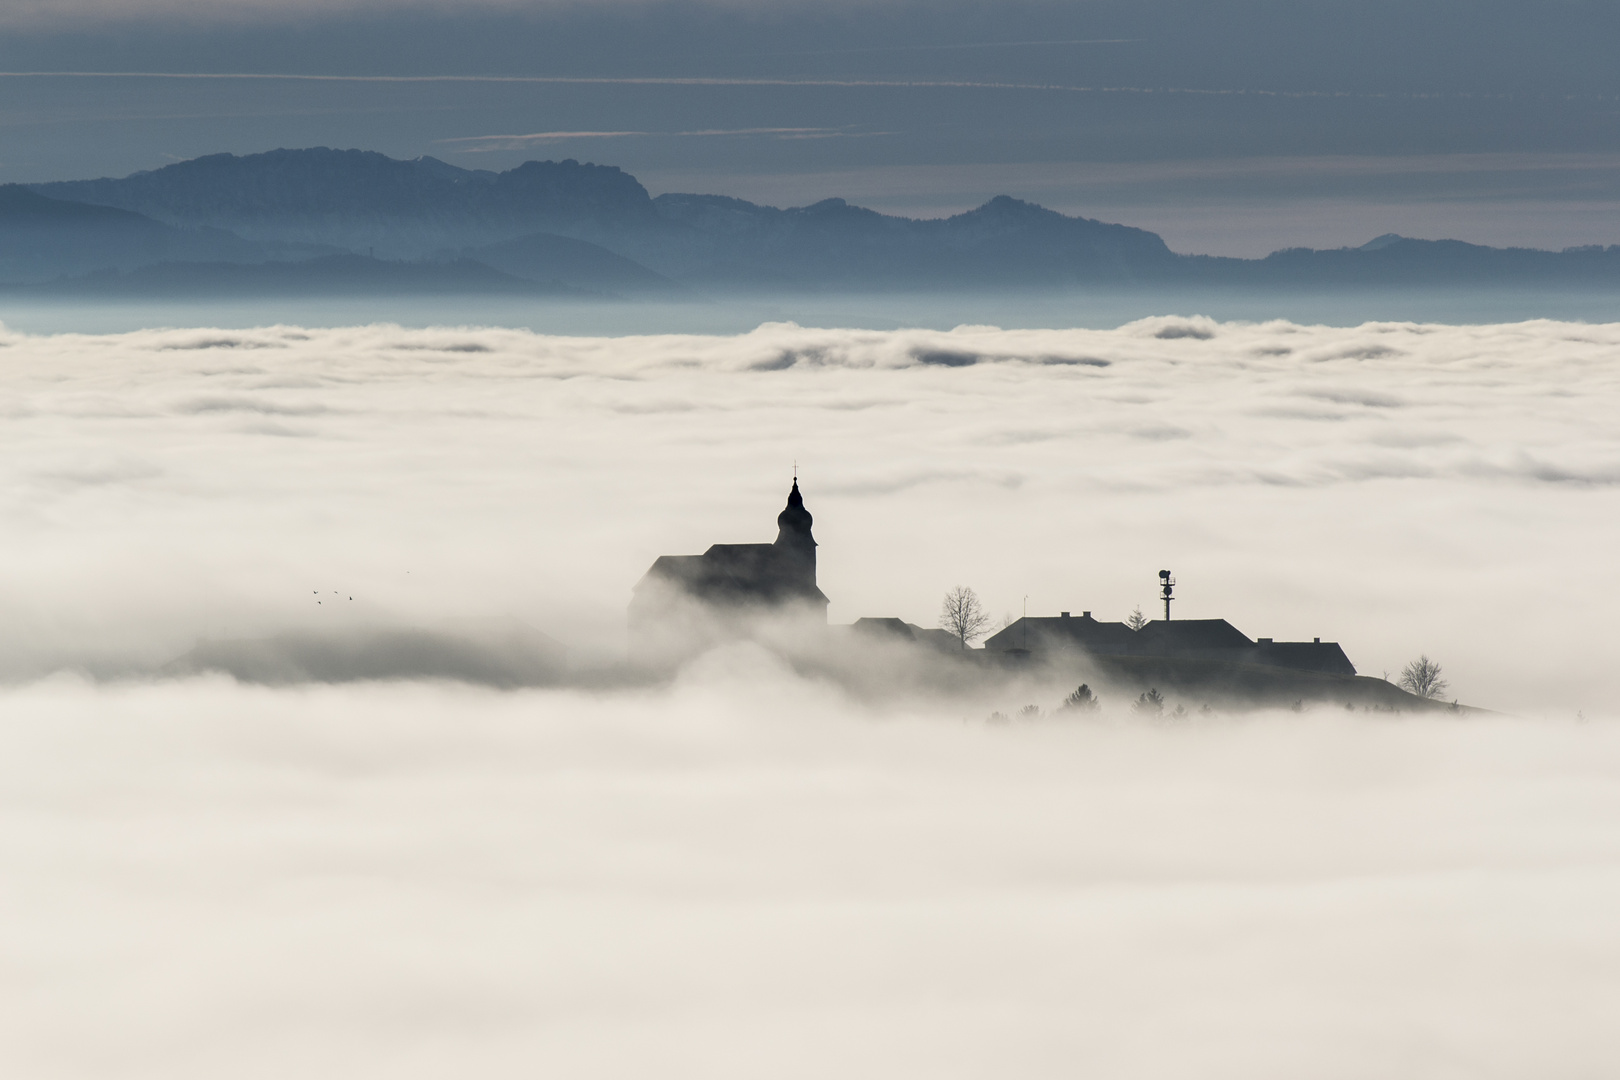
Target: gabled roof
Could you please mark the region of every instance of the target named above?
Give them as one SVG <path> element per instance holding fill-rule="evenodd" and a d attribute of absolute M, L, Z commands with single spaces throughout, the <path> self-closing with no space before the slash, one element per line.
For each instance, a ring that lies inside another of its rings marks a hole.
<path fill-rule="evenodd" d="M 956 652 L 962 647 L 958 639 L 945 630 L 918 626 L 895 617 L 862 617 L 855 621 L 851 628 L 857 632 L 908 641 L 938 649 Z"/>
<path fill-rule="evenodd" d="M 1283 642 L 1261 641 L 1257 648 L 1255 662 L 1272 666 L 1355 676 L 1356 670 L 1339 644 L 1335 642 Z"/>
<path fill-rule="evenodd" d="M 1256 643 L 1248 638 L 1224 619 L 1156 621 L 1150 622 L 1136 633 L 1142 648 L 1150 651 L 1194 649 L 1198 650 L 1251 648 Z"/>
<path fill-rule="evenodd" d="M 1224 619 L 1152 621 L 1137 632 L 1121 622 L 1098 622 L 1085 613 L 1078 617 L 1027 617 L 1014 622 L 986 640 L 983 647 L 991 651 L 1028 650 L 1035 654 L 1060 654 L 1074 649 L 1100 657 L 1139 655 L 1235 662 L 1354 676 L 1356 670 L 1338 643 L 1326 642 L 1274 642 L 1267 638 L 1254 642 Z"/>
<path fill-rule="evenodd" d="M 1027 617 L 1017 620 L 985 641 L 984 648 L 994 650 L 1022 649 L 1027 647 L 1037 650 L 1076 648 L 1099 654 L 1115 654 L 1129 651 L 1136 634 L 1123 622 L 1100 622 L 1087 615 L 1076 617 Z"/>
<path fill-rule="evenodd" d="M 905 640 L 913 640 L 912 625 L 897 617 L 862 617 L 856 619 L 851 628 L 862 633 L 884 634 Z"/>

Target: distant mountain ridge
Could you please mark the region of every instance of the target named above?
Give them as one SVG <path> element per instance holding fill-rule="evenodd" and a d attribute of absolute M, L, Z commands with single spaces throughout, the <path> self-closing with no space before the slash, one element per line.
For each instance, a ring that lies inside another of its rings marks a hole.
<path fill-rule="evenodd" d="M 257 242 L 323 243 L 394 257 L 419 258 L 496 243 L 539 232 L 591 242 L 664 276 L 709 284 L 778 287 L 879 284 L 900 279 L 911 285 L 971 284 L 988 280 L 1037 281 L 1129 280 L 1174 266 L 1176 259 L 1158 236 L 1145 230 L 1074 218 L 1002 196 L 975 210 L 946 219 L 921 221 L 882 214 L 832 198 L 804 208 L 778 209 L 723 196 L 668 194 L 653 198 L 638 181 L 618 168 L 574 161 L 525 163 L 505 172 L 461 169 L 430 157 L 401 162 L 376 152 L 317 148 L 246 155 L 212 155 L 117 179 L 52 182 L 31 187 L 39 194 L 133 211 L 174 226 L 223 228 Z"/>
<path fill-rule="evenodd" d="M 1444 282 L 1459 284 L 1500 284 L 1575 281 L 1620 281 L 1620 246 L 1593 245 L 1553 251 L 1519 248 L 1495 248 L 1453 240 L 1421 240 L 1387 233 L 1359 247 L 1327 250 L 1296 248 L 1274 252 L 1256 263 L 1262 280 L 1300 278 L 1319 285 L 1382 283 L 1397 284 Z"/>
<path fill-rule="evenodd" d="M 134 299 L 171 297 L 216 298 L 331 296 L 587 296 L 590 291 L 555 282 L 537 282 L 507 274 L 471 259 L 413 262 L 377 260 L 368 256 L 345 253 L 295 261 L 224 262 L 168 261 L 141 266 L 129 271 L 103 270 L 41 284 L 5 286 L 13 294 L 68 294 L 87 298 Z"/>
<path fill-rule="evenodd" d="M 215 154 L 116 179 L 68 181 L 31 185 L 38 194 L 134 211 L 173 225 L 225 228 L 249 239 L 339 244 L 356 250 L 377 246 L 396 256 L 419 256 L 437 248 L 474 246 L 546 229 L 553 225 L 616 227 L 653 220 L 650 196 L 638 181 L 616 167 L 564 162 L 529 162 L 502 173 L 465 170 L 428 157 L 403 162 L 372 151 L 314 148 L 247 155 Z"/>
<path fill-rule="evenodd" d="M 105 269 L 124 270 L 164 260 L 254 261 L 272 257 L 269 249 L 220 229 L 177 228 L 130 211 L 105 206 L 47 198 L 16 184 L 0 186 L 0 280 L 41 280 Z"/>
<path fill-rule="evenodd" d="M 428 157 L 400 161 L 372 151 L 314 148 L 245 155 L 215 154 L 124 177 L 0 187 L 0 282 L 41 281 L 158 264 L 288 262 L 349 252 L 390 263 L 478 263 L 489 269 L 488 288 L 503 290 L 502 278 L 613 295 L 680 295 L 683 290 L 932 290 L 1181 284 L 1310 287 L 1383 284 L 1620 283 L 1620 246 L 1551 252 L 1382 236 L 1357 249 L 1287 249 L 1258 260 L 1176 254 L 1152 231 L 1061 214 L 1005 195 L 953 217 L 920 220 L 887 215 L 836 199 L 784 210 L 722 195 L 650 194 L 634 177 L 615 166 L 534 160 L 503 172 L 465 169 Z M 471 289 L 481 276 L 464 265 L 456 273 L 396 272 L 353 262 L 367 282 L 454 280 Z M 332 287 L 333 263 L 318 258 L 305 270 L 259 274 L 285 291 L 304 273 L 313 291 Z M 172 270 L 142 279 L 180 281 L 186 275 Z"/>

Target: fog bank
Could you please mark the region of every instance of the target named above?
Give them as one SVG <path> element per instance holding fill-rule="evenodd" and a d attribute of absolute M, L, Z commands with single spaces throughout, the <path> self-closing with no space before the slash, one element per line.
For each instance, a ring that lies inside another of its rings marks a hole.
<path fill-rule="evenodd" d="M 5 1075 L 56 1078 L 574 1076 L 1133 1077 L 1598 1076 L 1620 1049 L 1609 1029 L 1620 1002 L 1620 731 L 1608 599 L 1616 590 L 1620 326 L 1371 324 L 1351 329 L 1174 317 L 1103 331 L 865 331 L 767 325 L 742 336 L 550 337 L 510 329 L 276 328 L 0 337 L 0 1034 Z M 941 665 L 879 695 L 892 661 L 882 648 L 802 676 L 760 645 L 722 646 L 660 684 L 634 684 L 619 671 L 628 590 L 656 555 L 772 538 L 795 461 L 819 542 L 819 578 L 837 623 L 872 614 L 932 624 L 945 589 L 972 584 L 995 613 L 1150 612 L 1159 568 L 1178 573 L 1178 617 L 1226 617 L 1253 637 L 1338 640 L 1365 675 L 1431 654 L 1463 700 L 1528 716 L 1304 712 L 1149 719 L 1106 684 L 1100 711 L 1056 716 L 1065 687 L 1036 681 L 953 688 Z M 195 674 L 226 659 L 266 686 Z"/>
<path fill-rule="evenodd" d="M 1541 322 L 1482 327 L 1376 323 L 1350 329 L 1160 317 L 1109 331 L 862 331 L 770 325 L 732 337 L 558 338 L 499 328 L 180 329 L 97 336 L 4 334 L 1 347 L 0 668 L 23 680 L 66 666 L 104 676 L 150 674 L 204 641 L 513 618 L 562 642 L 574 663 L 610 662 L 621 648 L 627 592 L 656 555 L 770 538 L 795 460 L 816 522 L 822 584 L 836 621 L 890 614 L 931 626 L 944 590 L 973 585 L 994 614 L 1090 610 L 1109 620 L 1152 605 L 1158 568 L 1179 574 L 1180 617 L 1226 617 L 1251 636 L 1339 641 L 1365 675 L 1395 670 L 1422 651 L 1440 660 L 1465 703 L 1557 715 L 1607 712 L 1620 694 L 1605 607 L 1620 581 L 1611 557 L 1620 537 L 1616 356 L 1620 327 Z"/>
<path fill-rule="evenodd" d="M 1112 1075 L 1134 1077 L 1597 1076 L 1614 1059 L 1620 940 L 1612 914 L 1620 900 L 1620 730 L 1612 723 L 1349 719 L 1329 713 L 1169 726 L 1115 720 L 991 726 L 932 710 L 867 711 L 815 684 L 793 681 L 756 650 L 733 649 L 692 670 L 670 694 L 501 693 L 414 684 L 268 691 L 211 679 L 98 688 L 66 678 L 0 692 L 0 844 L 9 882 L 0 930 L 0 1060 L 9 1075 L 39 1077 L 397 1076 L 932 1077 Z"/>

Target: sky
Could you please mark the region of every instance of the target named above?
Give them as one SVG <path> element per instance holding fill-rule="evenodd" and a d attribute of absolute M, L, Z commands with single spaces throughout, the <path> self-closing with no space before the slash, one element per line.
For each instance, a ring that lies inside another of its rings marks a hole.
<path fill-rule="evenodd" d="M 621 165 L 659 191 L 719 192 L 787 206 L 838 196 L 891 212 L 928 216 L 958 212 L 1003 192 L 1071 212 L 1155 228 L 1179 251 L 1257 255 L 1281 246 L 1357 244 L 1387 231 L 1546 247 L 1620 242 L 1620 77 L 1611 61 L 1620 12 L 1593 2 L 1248 0 L 1063 3 L 749 2 L 349 3 L 45 0 L 0 12 L 0 179 L 24 181 L 117 175 L 207 153 L 316 145 L 371 148 L 402 158 L 428 154 L 462 165 L 505 169 L 529 158 L 575 158 Z"/>

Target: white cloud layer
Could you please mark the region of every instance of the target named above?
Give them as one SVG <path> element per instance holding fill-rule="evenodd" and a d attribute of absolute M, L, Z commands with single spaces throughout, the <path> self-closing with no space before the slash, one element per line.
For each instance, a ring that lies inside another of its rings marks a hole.
<path fill-rule="evenodd" d="M 1620 963 L 1620 744 L 1614 724 L 1272 717 L 1194 729 L 1077 724 L 989 727 L 938 714 L 874 715 L 781 675 L 746 650 L 657 700 L 534 692 L 503 694 L 408 685 L 271 692 L 212 682 L 98 689 L 61 680 L 6 694 L 0 724 L 0 848 L 8 881 L 0 939 L 0 1062 L 8 1076 L 184 1079 L 238 1076 L 532 1077 L 1021 1077 L 1598 1076 L 1614 1058 Z"/>
<path fill-rule="evenodd" d="M 1620 740 L 1609 616 L 1620 493 L 1619 326 L 1240 325 L 1164 317 L 1109 331 L 853 331 L 770 325 L 740 337 L 561 338 L 494 329 L 172 329 L 103 336 L 0 336 L 0 804 L 0 1073 L 44 1078 L 391 1077 L 1143 1077 L 1588 1076 L 1613 1062 L 1620 995 Z M 746 646 L 710 654 L 664 690 L 503 692 L 425 681 L 261 689 L 212 678 L 142 678 L 202 638 L 517 616 L 589 655 L 614 649 L 629 587 L 656 554 L 771 537 L 792 461 L 798 460 L 836 620 L 895 613 L 926 624 L 951 584 L 974 584 L 997 611 L 1148 607 L 1158 568 L 1178 570 L 1184 616 L 1226 616 L 1253 635 L 1335 638 L 1370 673 L 1427 650 L 1466 700 L 1552 718 L 1358 719 L 1335 710 L 1163 726 L 1133 722 L 1115 701 L 1099 720 L 989 726 L 948 702 L 860 704 Z M 135 678 L 33 677 L 62 665 Z"/>
<path fill-rule="evenodd" d="M 1607 626 L 1620 508 L 1616 327 L 1542 322 L 1484 328 L 1380 323 L 1352 329 L 1159 318 L 1110 331 L 862 331 L 770 325 L 736 337 L 557 338 L 504 329 L 152 330 L 115 336 L 0 337 L 0 447 L 3 453 L 2 674 L 27 678 L 64 665 L 102 673 L 149 671 L 206 639 L 295 629 L 330 630 L 366 617 L 408 622 L 517 616 L 587 656 L 619 649 L 628 589 L 656 555 L 771 537 L 792 463 L 799 462 L 821 542 L 821 575 L 836 621 L 892 613 L 931 624 L 941 593 L 958 582 L 974 585 L 995 612 L 1088 610 L 1110 619 L 1151 604 L 1159 568 L 1180 574 L 1183 617 L 1226 617 L 1252 636 L 1338 640 L 1365 674 L 1396 669 L 1422 651 L 1441 660 L 1463 700 L 1506 710 L 1605 711 L 1620 695 Z M 315 604 L 328 589 L 356 599 Z"/>

